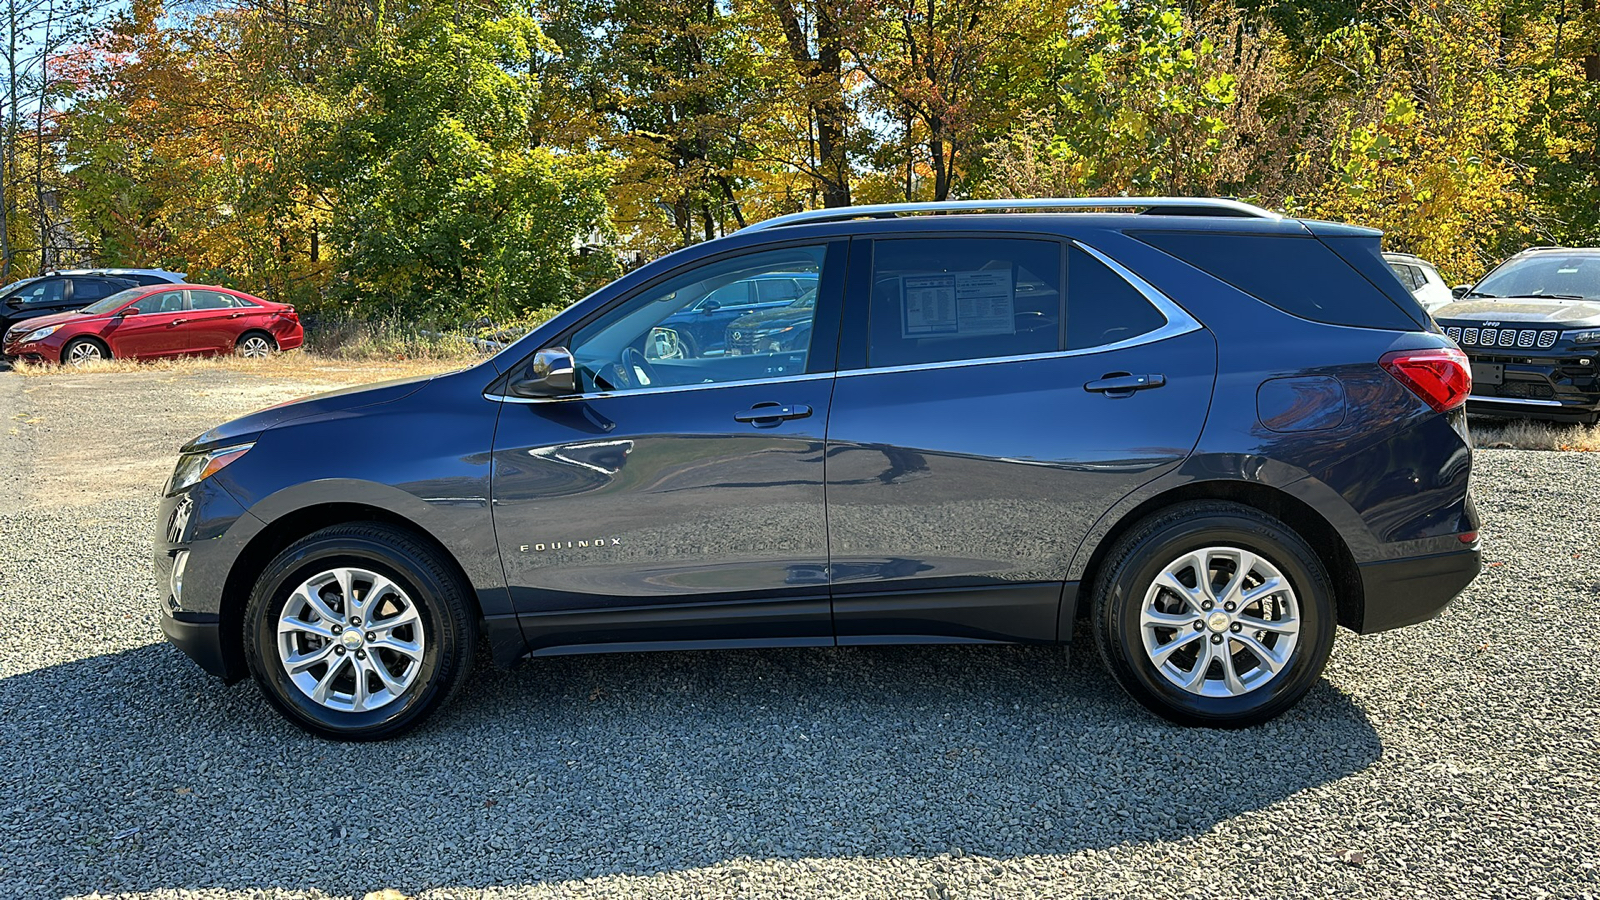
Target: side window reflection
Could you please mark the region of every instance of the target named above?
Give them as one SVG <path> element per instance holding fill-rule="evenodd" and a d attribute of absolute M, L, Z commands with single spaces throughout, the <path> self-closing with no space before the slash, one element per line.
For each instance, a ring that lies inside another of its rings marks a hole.
<path fill-rule="evenodd" d="M 576 361 L 580 389 L 587 392 L 741 381 L 793 376 L 805 372 L 825 251 L 821 245 L 762 251 L 706 264 L 638 294 L 573 334 L 570 348 Z"/>

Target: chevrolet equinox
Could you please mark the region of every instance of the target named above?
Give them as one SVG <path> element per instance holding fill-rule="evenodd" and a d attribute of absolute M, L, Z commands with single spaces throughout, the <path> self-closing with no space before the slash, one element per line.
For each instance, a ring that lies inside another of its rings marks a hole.
<path fill-rule="evenodd" d="M 1070 641 L 1080 617 L 1117 683 L 1149 710 L 1181 724 L 1241 728 L 1284 713 L 1318 681 L 1339 625 L 1366 634 L 1432 618 L 1480 571 L 1479 520 L 1469 493 L 1468 362 L 1384 263 L 1376 230 L 1279 216 L 1235 201 L 1189 198 L 974 201 L 818 210 L 779 217 L 661 258 L 587 297 L 488 360 L 463 371 L 336 392 L 260 411 L 212 429 L 184 446 L 158 512 L 156 558 L 165 634 L 205 669 L 231 682 L 252 675 L 274 707 L 302 728 L 337 739 L 384 739 L 414 727 L 459 689 L 483 637 L 499 665 L 528 656 L 664 649 Z M 775 276 L 794 283 L 796 299 L 777 317 L 753 299 L 743 325 L 710 296 L 745 298 Z M 711 307 L 734 339 L 690 338 L 686 329 Z"/>

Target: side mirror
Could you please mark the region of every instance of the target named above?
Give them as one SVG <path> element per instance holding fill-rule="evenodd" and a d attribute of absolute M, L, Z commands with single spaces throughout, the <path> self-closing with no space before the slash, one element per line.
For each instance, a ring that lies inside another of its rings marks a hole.
<path fill-rule="evenodd" d="M 709 313 L 714 312 L 720 309 L 722 305 L 719 301 L 713 300 L 707 300 L 700 308 L 701 313 Z"/>
<path fill-rule="evenodd" d="M 528 370 L 529 377 L 514 381 L 509 386 L 509 392 L 515 396 L 526 398 L 551 397 L 576 393 L 575 364 L 571 352 L 563 346 L 538 350 Z"/>
<path fill-rule="evenodd" d="M 14 309 L 19 309 L 25 304 L 20 296 L 13 296 L 5 301 L 7 306 Z"/>
<path fill-rule="evenodd" d="M 1460 299 L 1466 296 L 1472 289 L 1472 285 L 1458 285 L 1452 288 L 1451 292 L 1454 299 Z"/>
<path fill-rule="evenodd" d="M 140 315 L 140 310 L 135 307 L 129 307 L 118 311 L 115 315 L 115 317 L 119 318 L 136 315 Z"/>

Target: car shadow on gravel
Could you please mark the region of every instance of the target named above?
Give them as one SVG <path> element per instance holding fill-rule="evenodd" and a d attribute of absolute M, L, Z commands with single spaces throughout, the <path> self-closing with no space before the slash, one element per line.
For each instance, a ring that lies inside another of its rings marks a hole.
<path fill-rule="evenodd" d="M 1363 769 L 1380 758 L 1380 741 L 1362 711 L 1323 681 L 1300 706 L 1272 724 L 1245 731 L 1184 730 L 1159 721 L 1125 698 L 1089 652 L 1042 648 L 965 646 L 674 653 L 541 659 L 507 671 L 481 668 L 455 703 L 415 735 L 383 744 L 343 745 L 305 736 L 275 715 L 251 683 L 224 687 L 162 643 L 0 679 L 0 768 L 22 785 L 0 800 L 10 862 L 0 869 L 0 892 L 51 895 L 172 888 L 313 889 L 349 896 L 389 885 L 403 890 L 533 884 L 605 875 L 643 875 L 769 859 L 833 857 L 925 857 L 956 852 L 1004 858 L 1181 838 Z"/>

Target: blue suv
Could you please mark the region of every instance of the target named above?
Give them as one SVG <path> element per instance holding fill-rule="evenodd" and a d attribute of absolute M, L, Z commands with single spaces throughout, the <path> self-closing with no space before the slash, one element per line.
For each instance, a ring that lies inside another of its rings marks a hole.
<path fill-rule="evenodd" d="M 274 707 L 308 731 L 344 739 L 388 738 L 415 726 L 463 683 L 481 637 L 501 665 L 529 656 L 659 649 L 1071 641 L 1080 618 L 1117 682 L 1149 710 L 1185 725 L 1245 727 L 1285 712 L 1317 682 L 1339 626 L 1369 634 L 1433 617 L 1479 573 L 1478 517 L 1469 493 L 1468 364 L 1382 260 L 1377 231 L 1284 217 L 1230 200 L 1150 198 L 967 202 L 822 210 L 777 218 L 662 258 L 576 304 L 483 364 L 451 374 L 347 390 L 264 410 L 210 430 L 185 446 L 160 507 L 155 559 L 167 636 L 210 672 L 230 681 L 252 675 Z M 770 276 L 816 279 L 804 340 L 712 356 L 688 355 L 668 321 L 717 289 Z"/>

